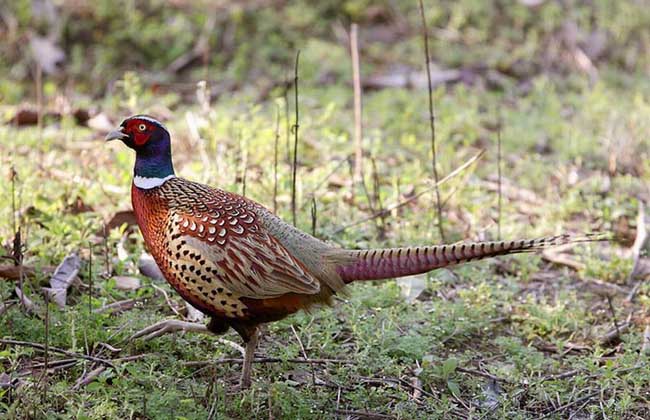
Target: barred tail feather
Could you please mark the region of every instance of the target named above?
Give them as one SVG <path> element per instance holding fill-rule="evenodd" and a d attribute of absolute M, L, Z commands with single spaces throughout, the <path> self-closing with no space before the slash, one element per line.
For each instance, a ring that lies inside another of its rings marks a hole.
<path fill-rule="evenodd" d="M 495 241 L 460 243 L 445 245 L 349 251 L 352 261 L 338 266 L 337 271 L 345 283 L 362 280 L 375 280 L 407 276 L 423 273 L 439 268 L 491 257 L 511 254 L 532 252 L 564 244 L 607 240 L 607 235 L 599 233 L 590 233 L 583 235 L 578 235 L 565 234 L 540 238 L 509 241 Z"/>

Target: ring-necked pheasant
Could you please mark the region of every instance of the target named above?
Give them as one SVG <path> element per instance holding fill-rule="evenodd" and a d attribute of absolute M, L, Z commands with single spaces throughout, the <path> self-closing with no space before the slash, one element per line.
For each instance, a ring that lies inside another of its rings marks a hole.
<path fill-rule="evenodd" d="M 330 303 L 332 296 L 353 281 L 393 278 L 427 272 L 438 268 L 489 257 L 534 251 L 551 246 L 572 242 L 589 241 L 590 237 L 565 235 L 523 240 L 364 250 L 339 249 L 323 242 L 284 222 L 258 203 L 236 194 L 176 177 L 174 173 L 169 132 L 158 120 L 142 114 L 125 119 L 119 129 L 108 134 L 106 140 L 121 140 L 136 152 L 132 193 L 133 208 L 146 245 L 166 279 L 183 298 L 211 318 L 206 329 L 218 335 L 233 327 L 246 343 L 241 386 L 248 387 L 259 324 L 278 320 L 315 304 Z"/>

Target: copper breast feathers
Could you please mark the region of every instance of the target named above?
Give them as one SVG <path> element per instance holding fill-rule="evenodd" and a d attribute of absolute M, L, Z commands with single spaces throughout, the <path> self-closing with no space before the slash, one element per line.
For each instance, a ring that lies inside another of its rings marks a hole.
<path fill-rule="evenodd" d="M 156 258 L 167 279 L 185 299 L 206 312 L 237 318 L 246 317 L 248 308 L 239 298 L 243 297 L 257 299 L 273 298 L 289 293 L 312 295 L 320 292 L 320 284 L 307 270 L 282 244 L 269 233 L 260 219 L 258 211 L 265 211 L 256 204 L 238 195 L 177 178 L 169 180 L 154 193 L 167 204 L 168 212 L 160 253 Z"/>

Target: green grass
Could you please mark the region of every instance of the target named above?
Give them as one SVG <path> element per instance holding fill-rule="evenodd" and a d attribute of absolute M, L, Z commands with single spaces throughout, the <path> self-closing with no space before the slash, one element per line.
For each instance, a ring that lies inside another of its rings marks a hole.
<path fill-rule="evenodd" d="M 167 291 L 173 304 L 183 308 L 183 302 L 167 284 L 141 276 L 136 263 L 144 247 L 139 233 L 114 229 L 106 241 L 99 237 L 103 223 L 117 211 L 130 209 L 131 152 L 65 117 L 61 122 L 47 121 L 42 129 L 0 124 L 0 152 L 3 176 L 14 166 L 18 179 L 0 183 L 0 256 L 9 256 L 14 219 L 25 243 L 25 264 L 37 268 L 37 276 L 25 280 L 24 289 L 37 308 L 28 314 L 15 303 L 0 316 L 0 337 L 44 344 L 46 307 L 40 290 L 50 279 L 40 268 L 55 266 L 71 251 L 82 255 L 81 282 L 70 289 L 66 309 L 49 306 L 49 345 L 107 359 L 140 356 L 130 361 L 116 361 L 89 384 L 74 388 L 77 380 L 100 365 L 84 360 L 42 375 L 42 352 L 26 346 L 0 346 L 0 375 L 11 378 L 13 386 L 0 388 L 0 415 L 9 418 L 98 418 L 205 419 L 211 411 L 221 418 L 344 418 L 356 411 L 403 418 L 514 418 L 647 418 L 650 383 L 647 355 L 640 354 L 650 303 L 650 287 L 643 285 L 635 301 L 625 305 L 623 292 L 611 297 L 619 325 L 631 316 L 630 326 L 615 341 L 603 344 L 601 337 L 615 325 L 606 297 L 587 284 L 593 278 L 631 289 L 627 276 L 632 265 L 623 242 L 577 246 L 570 257 L 586 266 L 578 272 L 531 255 L 479 262 L 429 274 L 423 296 L 409 304 L 394 281 L 355 284 L 330 307 L 295 315 L 266 327 L 258 352 L 260 356 L 283 359 L 280 363 L 255 364 L 253 388 L 236 392 L 240 365 L 210 362 L 240 354 L 208 335 L 174 334 L 148 341 L 127 339 L 153 322 L 177 317 L 154 285 Z M 440 174 L 446 175 L 483 149 L 484 158 L 441 187 L 446 233 L 450 241 L 496 237 L 497 197 L 495 192 L 497 123 L 501 114 L 505 187 L 502 228 L 504 238 L 597 230 L 634 231 L 638 199 L 645 197 L 649 178 L 650 89 L 640 63 L 632 70 L 623 62 L 637 47 L 634 34 L 645 29 L 626 1 L 620 12 L 636 17 L 623 24 L 616 19 L 607 24 L 621 46 L 600 69 L 598 82 L 576 72 L 549 71 L 531 74 L 525 81 L 510 77 L 498 88 L 458 85 L 435 89 Z M 317 203 L 316 236 L 342 246 L 358 248 L 439 242 L 431 193 L 381 218 L 336 231 L 371 214 L 365 191 L 350 184 L 350 165 L 338 163 L 352 155 L 352 92 L 348 84 L 347 49 L 313 35 L 302 42 L 300 145 L 297 187 L 299 228 L 311 231 L 311 198 Z M 276 112 L 280 113 L 279 215 L 290 221 L 291 169 L 287 162 L 284 104 L 279 89 L 260 102 L 256 83 L 221 96 L 205 110 L 174 93 L 156 96 L 135 73 L 122 74 L 115 91 L 95 104 L 117 119 L 138 112 L 172 115 L 165 123 L 172 131 L 176 172 L 182 176 L 240 193 L 245 172 L 247 196 L 271 207 Z M 364 170 L 371 194 L 387 208 L 431 186 L 427 92 L 402 89 L 386 89 L 364 93 Z M 507 12 L 507 27 L 530 28 L 525 41 L 504 29 L 492 37 L 490 22 L 504 18 L 473 12 L 468 0 L 430 12 L 431 23 L 462 34 L 447 50 L 440 39 L 435 42 L 436 55 L 447 65 L 468 65 L 475 59 L 497 69 L 537 53 L 539 40 L 555 29 L 563 12 L 553 3 L 541 10 L 548 20 L 531 22 L 536 16 L 519 4 Z M 369 69 L 381 68 L 377 57 L 420 65 L 419 38 L 409 38 L 387 52 L 371 43 L 365 53 Z M 294 4 L 288 31 L 310 26 L 323 10 L 311 10 L 311 16 Z M 142 288 L 128 293 L 115 288 L 115 274 L 141 277 Z M 134 308 L 115 314 L 95 312 L 104 305 L 127 299 L 141 300 Z M 297 334 L 311 359 L 338 359 L 340 363 L 297 364 L 289 360 L 304 357 Z M 0 301 L 15 300 L 14 281 L 1 281 Z M 45 78 L 46 102 L 51 103 L 59 89 L 55 80 Z M 248 63 L 245 52 L 237 50 L 227 74 Z M 199 139 L 190 134 L 186 113 L 196 116 Z M 79 197 L 91 210 L 77 214 L 70 210 Z M 331 85 L 317 81 L 326 69 L 337 75 Z M 354 17 L 364 2 L 348 2 L 346 13 Z M 17 105 L 1 105 L 0 115 L 12 115 Z M 599 21 L 608 2 L 596 2 Z M 239 343 L 240 339 L 232 330 L 223 338 Z M 107 40 L 102 61 L 113 57 Z M 67 357 L 49 352 L 50 363 Z M 127 258 L 118 257 L 118 246 L 126 248 Z M 17 204 L 15 214 L 11 206 L 12 188 Z M 577 20 L 590 21 L 576 8 Z M 89 311 L 88 283 L 93 285 Z"/>
<path fill-rule="evenodd" d="M 82 353 L 106 343 L 121 350 L 118 354 L 102 353 L 106 358 L 143 355 L 139 360 L 117 363 L 84 388 L 69 392 L 77 379 L 96 365 L 83 361 L 44 377 L 24 369 L 43 355 L 29 348 L 7 346 L 1 355 L 5 372 L 20 380 L 19 386 L 3 395 L 2 410 L 11 416 L 99 418 L 205 418 L 211 407 L 226 417 L 318 418 L 331 416 L 337 409 L 390 414 L 399 418 L 443 417 L 450 412 L 492 416 L 534 417 L 599 390 L 596 396 L 558 414 L 559 418 L 575 410 L 595 416 L 619 417 L 626 413 L 643 413 L 650 376 L 639 353 L 647 288 L 632 306 L 620 306 L 622 296 L 613 297 L 619 321 L 633 313 L 634 324 L 615 346 L 600 344 L 598 337 L 614 325 L 605 299 L 586 290 L 580 278 L 587 275 L 621 284 L 631 266 L 627 260 L 602 262 L 600 252 L 610 256 L 617 246 L 580 246 L 577 258 L 590 267 L 579 274 L 528 256 L 506 259 L 507 274 L 493 260 L 455 268 L 453 277 L 432 273 L 422 300 L 407 304 L 393 281 L 356 285 L 332 307 L 299 314 L 267 327 L 259 354 L 286 359 L 303 357 L 291 328 L 293 324 L 311 358 L 340 359 L 346 362 L 314 365 L 317 384 L 313 385 L 310 365 L 285 363 L 255 365 L 255 385 L 248 391 L 231 394 L 240 366 L 227 364 L 192 366 L 187 363 L 239 356 L 208 336 L 185 334 L 128 343 L 128 336 L 150 324 L 174 315 L 146 277 L 141 289 L 132 293 L 117 290 L 104 269 L 107 256 L 115 274 L 138 275 L 135 263 L 143 245 L 137 232 L 126 242 L 129 258 L 119 262 L 115 249 L 121 233 L 113 231 L 105 247 L 95 235 L 103 217 L 129 207 L 128 183 L 133 156 L 120 146 L 104 145 L 98 135 L 63 122 L 60 128 L 47 126 L 44 130 L 1 128 L 3 153 L 18 172 L 16 187 L 20 209 L 32 208 L 18 218 L 26 243 L 26 265 L 55 266 L 68 252 L 78 251 L 84 259 L 80 280 L 88 284 L 88 244 L 94 243 L 92 308 L 128 298 L 143 297 L 143 303 L 118 315 L 88 313 L 86 288 L 73 287 L 65 311 L 50 306 L 50 345 Z M 618 92 L 606 84 L 559 93 L 550 88 L 554 82 L 543 78 L 531 94 L 504 109 L 504 177 L 537 193 L 541 203 L 522 210 L 522 201 L 505 199 L 503 222 L 504 237 L 607 228 L 620 216 L 634 218 L 632 191 L 642 188 L 646 178 L 617 174 L 610 180 L 620 188 L 601 193 L 607 154 L 601 135 L 616 123 L 640 152 L 647 145 L 637 124 L 642 124 L 643 100 L 619 102 L 615 117 L 601 110 L 599 103 Z M 437 242 L 429 194 L 388 218 L 385 239 L 379 239 L 372 221 L 333 236 L 335 228 L 363 217 L 365 204 L 363 192 L 325 185 L 315 189 L 351 149 L 346 127 L 351 123 L 343 105 L 319 102 L 319 90 L 308 87 L 301 99 L 301 150 L 298 189 L 301 206 L 315 193 L 318 205 L 317 234 L 349 247 Z M 188 137 L 183 117 L 167 122 L 174 134 L 175 162 L 181 175 L 241 192 L 241 147 L 248 147 L 247 195 L 270 206 L 273 174 L 267 158 L 272 152 L 275 104 L 247 105 L 245 98 L 217 102 L 205 117 L 201 143 Z M 442 173 L 447 173 L 479 150 L 478 141 L 488 152 L 476 167 L 442 187 L 443 198 L 456 189 L 445 207 L 446 228 L 453 239 L 495 234 L 495 194 L 484 190 L 478 180 L 494 176 L 494 135 L 483 126 L 495 117 L 478 108 L 496 109 L 501 97 L 483 91 L 460 88 L 436 92 Z M 429 167 L 424 93 L 394 91 L 365 95 L 366 110 L 384 109 L 367 123 L 366 149 L 377 160 L 380 198 L 390 204 L 407 190 L 427 188 Z M 2 336 L 41 344 L 44 340 L 43 303 L 39 289 L 48 278 L 40 274 L 24 286 L 38 307 L 37 314 L 27 315 L 16 304 L 3 315 Z M 281 161 L 280 213 L 288 219 L 289 167 Z M 456 366 L 500 377 L 495 406 L 489 403 L 487 378 L 455 370 Z M 96 210 L 75 215 L 65 209 L 77 196 Z M 550 137 L 552 153 L 543 156 L 534 152 L 535 138 Z M 408 384 L 416 376 L 424 392 L 416 402 Z M 574 103 L 582 103 L 569 119 L 559 118 L 558 111 Z M 309 206 L 299 213 L 299 226 L 310 230 Z M 12 295 L 13 283 L 2 282 L 0 292 L 5 301 Z M 11 221 L 9 200 L 2 207 L 2 220 Z M 347 182 L 348 169 L 344 166 L 333 175 Z M 361 209 L 347 205 L 349 193 L 354 193 Z M 566 178 L 571 169 L 583 173 L 571 184 Z M 576 373 L 564 379 L 548 379 L 574 369 Z M 11 184 L 4 182 L 2 196 L 10 197 Z M 3 224 L 4 237 L 10 237 L 10 223 Z M 225 338 L 239 342 L 231 331 Z"/>

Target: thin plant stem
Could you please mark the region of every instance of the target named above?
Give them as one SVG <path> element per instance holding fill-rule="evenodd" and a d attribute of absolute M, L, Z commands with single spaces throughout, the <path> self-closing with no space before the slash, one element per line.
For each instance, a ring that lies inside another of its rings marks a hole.
<path fill-rule="evenodd" d="M 276 104 L 276 123 L 275 127 L 274 150 L 274 169 L 273 200 L 273 213 L 277 215 L 277 205 L 278 183 L 278 155 L 279 141 L 280 133 L 279 135 L 280 116 L 280 112 L 279 105 Z"/>
<path fill-rule="evenodd" d="M 300 50 L 298 50 L 296 54 L 294 72 L 294 78 L 295 120 L 292 129 L 294 136 L 292 171 L 292 184 L 291 207 L 293 224 L 295 227 L 297 223 L 296 214 L 296 192 L 297 170 L 298 142 L 299 120 L 299 107 L 298 105 L 299 101 L 298 70 L 299 64 Z"/>
<path fill-rule="evenodd" d="M 362 178 L 363 159 L 362 138 L 362 96 L 360 78 L 360 70 L 358 44 L 358 24 L 352 23 L 350 31 L 350 47 L 352 62 L 353 81 L 354 103 L 354 143 L 355 147 L 354 176 L 354 181 L 359 182 Z"/>
<path fill-rule="evenodd" d="M 88 274 L 89 278 L 88 301 L 88 305 L 89 315 L 93 314 L 92 313 L 92 300 L 93 278 L 93 273 L 92 269 L 93 257 L 93 244 L 89 242 L 89 251 Z"/>
<path fill-rule="evenodd" d="M 497 130 L 497 173 L 498 203 L 497 226 L 497 239 L 501 241 L 502 235 L 501 225 L 502 219 L 502 149 L 501 147 L 502 143 L 501 138 L 502 122 L 500 108 L 499 110 Z"/>
<path fill-rule="evenodd" d="M 435 125 L 435 117 L 434 110 L 430 63 L 429 48 L 427 28 L 423 0 L 419 0 L 420 9 L 422 21 L 422 30 L 426 63 L 427 78 L 428 86 L 429 118 L 430 122 L 431 138 L 432 164 L 432 170 L 435 186 L 435 203 L 437 211 L 437 217 L 439 233 L 442 241 L 445 241 L 442 211 L 442 204 L 440 196 L 440 192 L 438 187 L 437 156 L 436 144 Z"/>
<path fill-rule="evenodd" d="M 312 223 L 311 226 L 312 236 L 316 236 L 317 218 L 317 204 L 315 199 L 316 198 L 312 196 L 311 201 L 311 219 Z"/>

